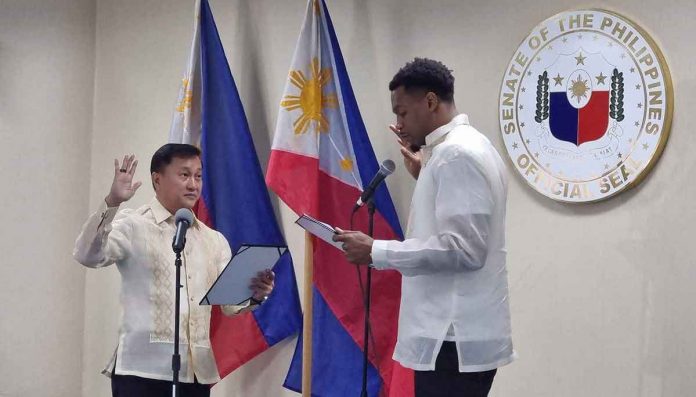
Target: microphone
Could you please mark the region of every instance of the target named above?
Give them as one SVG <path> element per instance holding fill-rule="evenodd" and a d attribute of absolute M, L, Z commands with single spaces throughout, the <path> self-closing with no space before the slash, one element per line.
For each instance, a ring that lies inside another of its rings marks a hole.
<path fill-rule="evenodd" d="M 186 208 L 180 208 L 175 214 L 176 232 L 173 240 L 172 247 L 175 253 L 180 253 L 184 248 L 186 241 L 185 236 L 188 228 L 192 224 L 193 220 L 193 214 L 191 210 Z"/>
<path fill-rule="evenodd" d="M 387 176 L 393 173 L 395 169 L 395 163 L 391 160 L 387 159 L 382 163 L 378 172 L 373 178 L 365 190 L 362 192 L 353 209 L 354 212 L 365 204 L 369 200 L 371 199 L 375 192 L 377 188 L 384 180 Z"/>

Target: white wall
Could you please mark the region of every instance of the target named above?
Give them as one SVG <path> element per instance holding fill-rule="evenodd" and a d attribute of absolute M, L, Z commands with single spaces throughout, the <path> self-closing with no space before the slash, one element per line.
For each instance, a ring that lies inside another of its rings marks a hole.
<path fill-rule="evenodd" d="M 71 255 L 73 241 L 87 211 L 89 186 L 90 143 L 93 96 L 94 58 L 94 24 L 95 8 L 92 1 L 78 0 L 55 2 L 2 0 L 0 4 L 0 138 L 5 145 L 0 159 L 0 178 L 2 182 L 3 220 L 0 229 L 0 356 L 0 396 L 76 396 L 80 394 L 84 317 L 84 271 L 74 264 Z"/>
<path fill-rule="evenodd" d="M 456 72 L 456 103 L 504 154 L 497 119 L 498 94 L 503 73 L 518 44 L 537 23 L 560 11 L 582 7 L 602 7 L 618 11 L 642 25 L 660 44 L 670 66 L 675 88 L 675 112 L 671 137 L 660 162 L 640 186 L 606 202 L 577 206 L 554 203 L 530 190 L 521 179 L 511 173 L 508 218 L 509 265 L 514 341 L 521 359 L 499 372 L 491 396 L 568 397 L 580 396 L 673 397 L 696 395 L 696 359 L 694 291 L 696 245 L 690 242 L 696 231 L 692 175 L 696 168 L 696 157 L 690 149 L 696 142 L 688 127 L 696 124 L 696 85 L 690 72 L 696 5 L 689 1 L 667 0 L 660 2 L 617 0 L 603 2 L 479 1 L 358 0 L 344 1 L 327 0 L 360 107 L 378 158 L 399 158 L 398 148 L 385 126 L 392 121 L 387 83 L 401 65 L 416 55 L 441 59 Z M 143 161 L 137 177 L 146 182 L 129 206 L 138 206 L 151 198 L 147 169 L 151 152 L 165 141 L 180 78 L 184 70 L 192 33 L 193 0 L 99 0 L 94 4 L 73 2 L 76 7 L 23 6 L 26 2 L 0 3 L 0 130 L 13 149 L 3 157 L 1 171 L 13 193 L 9 203 L 11 219 L 22 219 L 21 232 L 40 239 L 3 238 L 3 280 L 11 280 L 9 289 L 2 289 L 2 301 L 14 303 L 2 309 L 2 355 L 12 359 L 0 361 L 0 395 L 73 395 L 82 377 L 82 396 L 109 396 L 109 381 L 98 373 L 113 350 L 118 320 L 118 275 L 115 269 L 84 271 L 67 257 L 79 223 L 108 191 L 112 158 L 132 151 Z M 267 161 L 278 105 L 304 12 L 305 0 L 211 0 L 211 4 L 243 102 L 262 163 Z M 281 387 L 294 345 L 288 341 L 270 350 L 213 388 L 213 396 L 295 396 Z M 402 223 L 406 218 L 413 183 L 401 167 L 388 182 Z M 292 224 L 293 215 L 281 204 L 278 209 L 296 265 L 303 263 L 302 236 Z M 46 387 L 29 383 L 38 367 L 47 375 L 62 379 L 66 393 L 31 393 L 22 387 Z M 37 344 L 16 327 L 38 326 L 51 318 L 68 337 L 55 344 L 48 329 Z M 16 294 L 38 278 L 40 295 L 20 307 Z M 50 373 L 47 357 L 73 359 L 75 364 Z M 91 143 L 84 140 L 89 131 L 93 69 L 94 73 L 94 116 Z M 71 215 L 65 225 L 45 221 L 58 210 Z M 78 352 L 84 323 L 83 361 L 64 352 Z M 75 31 L 81 25 L 76 42 L 59 41 Z M 72 24 L 55 34 L 56 20 Z M 61 85 L 70 83 L 70 91 L 42 89 Z M 17 70 L 36 80 L 16 79 Z M 46 243 L 48 249 L 35 249 L 36 240 Z M 46 142 L 56 142 L 61 151 L 54 151 Z M 302 281 L 302 268 L 296 267 L 297 279 Z M 47 67 L 49 63 L 62 65 L 55 71 Z M 8 50 L 20 55 L 8 59 Z M 34 316 L 23 315 L 33 308 Z"/>

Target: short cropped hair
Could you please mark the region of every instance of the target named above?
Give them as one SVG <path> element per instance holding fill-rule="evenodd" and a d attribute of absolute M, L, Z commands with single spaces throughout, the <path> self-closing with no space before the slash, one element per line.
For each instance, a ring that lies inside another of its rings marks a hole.
<path fill-rule="evenodd" d="M 150 167 L 150 172 L 162 173 L 166 167 L 166 166 L 170 164 L 174 158 L 181 158 L 186 159 L 194 157 L 200 157 L 201 151 L 196 146 L 185 144 L 168 143 L 161 147 L 153 154 Z"/>
<path fill-rule="evenodd" d="M 418 89 L 428 92 L 433 92 L 442 100 L 446 102 L 452 102 L 454 91 L 454 77 L 451 70 L 441 62 L 426 58 L 416 58 L 404 66 L 397 72 L 389 84 L 389 90 L 393 91 L 402 85 L 406 91 Z"/>

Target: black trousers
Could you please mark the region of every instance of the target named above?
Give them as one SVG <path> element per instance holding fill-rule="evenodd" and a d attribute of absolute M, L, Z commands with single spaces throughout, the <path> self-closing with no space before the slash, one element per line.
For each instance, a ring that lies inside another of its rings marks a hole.
<path fill-rule="evenodd" d="M 112 393 L 112 397 L 172 397 L 172 382 L 168 381 L 150 379 L 127 375 L 119 375 L 113 374 L 111 379 Z M 185 383 L 179 382 L 180 397 L 210 397 L 210 385 L 196 383 Z"/>
<path fill-rule="evenodd" d="M 481 372 L 461 373 L 458 368 L 458 357 L 455 343 L 445 341 L 436 360 L 436 367 L 434 371 L 415 371 L 415 397 L 487 397 L 497 370 L 495 369 L 488 371 Z"/>

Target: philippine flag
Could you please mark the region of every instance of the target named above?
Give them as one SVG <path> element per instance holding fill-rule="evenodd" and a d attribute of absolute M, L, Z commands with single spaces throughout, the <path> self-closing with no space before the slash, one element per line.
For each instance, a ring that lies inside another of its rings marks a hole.
<path fill-rule="evenodd" d="M 188 69 L 181 88 L 168 141 L 200 145 L 202 152 L 203 174 L 203 191 L 195 209 L 198 219 L 222 233 L 228 241 L 234 255 L 242 245 L 285 246 L 286 244 L 275 217 L 239 95 L 226 58 L 210 8 L 206 0 L 200 0 L 196 8 L 196 19 Z M 224 316 L 216 305 L 213 309 L 210 334 L 212 347 L 221 378 L 278 342 L 297 333 L 301 324 L 301 310 L 292 260 L 289 251 L 285 251 L 273 268 L 276 274 L 275 289 L 263 306 L 253 312 L 230 317 Z"/>
<path fill-rule="evenodd" d="M 288 206 L 298 214 L 304 213 L 341 228 L 349 228 L 351 210 L 363 188 L 379 167 L 359 111 L 329 13 L 323 1 L 309 0 L 303 25 L 297 44 L 280 107 L 266 180 L 268 184 Z M 313 299 L 312 330 L 303 330 L 312 334 L 312 356 L 311 396 L 358 396 L 361 389 L 364 308 L 360 277 L 365 278 L 365 267 L 358 268 L 345 260 L 342 252 L 330 245 L 315 239 L 313 247 L 313 282 L 311 286 Z M 370 349 L 368 376 L 368 396 L 413 396 L 413 373 L 401 367 L 391 359 L 396 340 L 401 283 L 401 276 L 395 271 L 373 272 Z M 376 192 L 375 237 L 379 239 L 401 239 L 402 233 L 394 207 L 386 186 L 382 185 Z M 285 385 L 290 389 L 300 391 L 302 383 L 302 344 L 300 340 Z M 356 220 L 355 229 L 366 230 L 367 218 L 363 211 Z"/>

